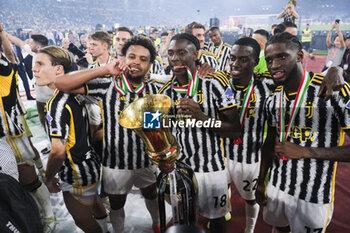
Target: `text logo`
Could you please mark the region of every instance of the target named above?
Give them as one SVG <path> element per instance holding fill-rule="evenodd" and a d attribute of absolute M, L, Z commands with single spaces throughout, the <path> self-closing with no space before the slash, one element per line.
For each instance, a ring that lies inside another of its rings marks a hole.
<path fill-rule="evenodd" d="M 154 112 L 144 112 L 143 119 L 143 128 L 146 129 L 160 129 L 161 119 L 161 113 L 158 111 Z"/>

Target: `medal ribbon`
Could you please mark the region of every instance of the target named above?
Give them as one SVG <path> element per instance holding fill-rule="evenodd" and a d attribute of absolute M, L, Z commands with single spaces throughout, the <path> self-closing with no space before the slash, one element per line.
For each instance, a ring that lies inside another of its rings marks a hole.
<path fill-rule="evenodd" d="M 240 122 L 242 129 L 243 127 L 243 126 L 246 114 L 248 109 L 252 94 L 254 93 L 254 76 L 252 76 L 247 88 L 247 90 L 244 96 L 243 102 L 241 107 L 239 115 L 240 117 Z M 238 145 L 242 142 L 240 138 L 238 140 L 234 139 L 234 143 L 237 145 Z M 233 87 L 233 81 L 231 78 L 231 84 Z"/>
<path fill-rule="evenodd" d="M 123 96 L 125 95 L 129 92 L 139 94 L 143 91 L 145 87 L 145 83 L 143 81 L 135 90 L 132 86 L 127 78 L 125 73 L 121 73 L 121 79 L 120 77 L 117 81 L 115 77 L 114 80 L 115 89 Z"/>
<path fill-rule="evenodd" d="M 188 67 L 187 69 L 187 71 L 189 82 L 188 87 L 182 87 L 176 86 L 177 84 L 177 80 L 176 82 L 175 77 L 172 82 L 172 88 L 178 93 L 185 94 L 189 97 L 193 97 L 196 94 L 198 86 L 199 81 L 199 77 L 197 69 L 196 68 L 193 77 L 191 71 Z"/>
<path fill-rule="evenodd" d="M 298 112 L 303 100 L 308 87 L 311 80 L 309 73 L 304 70 L 304 74 L 301 82 L 299 86 L 295 101 L 294 102 L 293 108 L 291 113 L 289 122 L 287 126 L 287 130 L 285 127 L 285 121 L 284 92 L 284 88 L 283 86 L 280 94 L 279 113 L 279 115 L 280 141 L 281 142 L 285 141 L 287 138 L 290 132 L 296 116 Z M 282 156 L 280 154 L 279 158 L 285 161 L 288 160 L 288 157 Z"/>
<path fill-rule="evenodd" d="M 217 58 L 219 58 L 220 53 L 222 49 L 224 42 L 222 41 L 218 47 L 217 46 L 217 50 L 215 46 L 213 46 L 210 52 L 214 53 Z"/>
<path fill-rule="evenodd" d="M 106 61 L 105 65 L 109 63 L 111 60 L 112 62 L 113 57 L 112 59 L 112 56 L 109 55 L 107 59 L 107 63 Z M 100 67 L 100 65 L 101 64 L 97 63 L 98 67 Z"/>

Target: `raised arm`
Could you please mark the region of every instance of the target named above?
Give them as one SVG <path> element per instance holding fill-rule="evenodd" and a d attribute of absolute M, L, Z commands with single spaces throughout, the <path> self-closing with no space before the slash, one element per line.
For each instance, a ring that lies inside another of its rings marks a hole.
<path fill-rule="evenodd" d="M 339 23 L 335 23 L 335 28 L 337 32 L 339 39 L 341 47 L 342 48 L 346 47 L 345 46 L 344 36 L 343 35 L 340 29 L 340 27 Z"/>
<path fill-rule="evenodd" d="M 299 19 L 299 15 L 295 9 L 295 7 L 292 3 L 291 5 L 291 9 L 292 13 L 296 19 Z"/>
<path fill-rule="evenodd" d="M 108 75 L 117 75 L 121 73 L 122 71 L 119 67 L 119 61 L 116 59 L 109 63 L 105 66 L 99 67 L 92 69 L 85 70 L 69 73 L 62 76 L 57 77 L 55 81 L 55 86 L 60 90 L 64 92 L 71 93 L 76 93 L 83 94 L 85 93 L 83 85 L 90 80 L 95 78 L 98 77 Z"/>
<path fill-rule="evenodd" d="M 331 42 L 332 32 L 335 27 L 335 24 L 333 24 L 329 32 L 328 33 L 326 40 L 327 46 L 328 49 L 331 45 L 333 43 Z"/>
<path fill-rule="evenodd" d="M 277 17 L 277 19 L 281 19 L 284 15 L 286 12 L 286 10 L 283 10 Z"/>
<path fill-rule="evenodd" d="M 21 48 L 23 48 L 25 44 L 25 42 L 15 36 L 8 33 L 7 32 L 8 38 L 10 41 L 12 43 Z"/>
<path fill-rule="evenodd" d="M 0 23 L 0 37 L 2 41 L 2 45 L 4 53 L 8 59 L 9 59 L 11 63 L 15 64 L 15 59 L 14 55 L 12 51 L 11 45 L 7 37 L 7 34 L 3 29 L 1 22 Z"/>

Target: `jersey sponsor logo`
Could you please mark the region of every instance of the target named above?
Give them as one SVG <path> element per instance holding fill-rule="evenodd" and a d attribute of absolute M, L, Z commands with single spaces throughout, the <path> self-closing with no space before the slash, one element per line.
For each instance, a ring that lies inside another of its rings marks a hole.
<path fill-rule="evenodd" d="M 162 114 L 158 111 L 154 112 L 144 112 L 143 119 L 143 128 L 146 129 L 160 129 L 161 115 Z"/>
<path fill-rule="evenodd" d="M 315 133 L 313 129 L 310 127 L 298 127 L 296 125 L 291 133 L 291 136 L 295 139 L 299 139 L 303 142 L 305 142 L 309 140 L 314 141 L 314 137 Z"/>

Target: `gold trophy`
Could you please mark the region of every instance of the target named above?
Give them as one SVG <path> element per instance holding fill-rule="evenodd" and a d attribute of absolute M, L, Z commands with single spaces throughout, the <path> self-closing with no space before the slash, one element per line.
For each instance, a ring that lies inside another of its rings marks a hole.
<path fill-rule="evenodd" d="M 163 120 L 168 120 L 167 115 L 172 105 L 170 97 L 160 94 L 156 94 L 137 99 L 123 110 L 120 115 L 119 122 L 122 126 L 129 129 L 133 129 L 145 144 L 145 149 L 147 154 L 152 162 L 157 165 L 161 162 L 174 161 L 179 155 L 179 146 L 175 138 L 171 133 L 169 128 L 162 127 Z M 161 232 L 165 232 L 166 225 L 165 218 L 165 209 L 164 198 L 171 205 L 172 209 L 174 225 L 183 224 L 195 224 L 196 220 L 196 194 L 198 186 L 194 174 L 193 170 L 183 163 L 176 161 L 175 169 L 168 174 L 161 172 L 157 178 L 158 192 L 158 197 L 161 225 Z M 160 117 L 160 121 L 156 128 L 148 129 L 144 129 L 144 114 L 152 112 L 155 116 Z"/>

